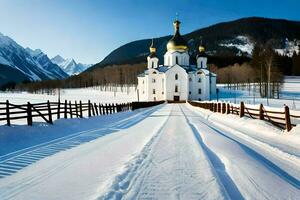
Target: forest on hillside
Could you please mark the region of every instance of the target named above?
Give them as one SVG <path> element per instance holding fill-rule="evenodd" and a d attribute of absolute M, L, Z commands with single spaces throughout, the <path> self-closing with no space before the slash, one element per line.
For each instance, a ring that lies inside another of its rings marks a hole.
<path fill-rule="evenodd" d="M 218 56 L 209 56 L 208 61 L 209 67 L 211 71 L 217 74 L 217 82 L 220 83 L 226 84 L 230 87 L 236 84 L 245 84 L 256 83 L 260 86 L 261 96 L 266 96 L 267 88 L 271 85 L 273 91 L 279 91 L 282 83 L 284 75 L 300 75 L 300 54 L 294 53 L 293 57 L 284 56 L 277 53 L 269 46 L 267 45 L 255 45 L 252 54 L 252 58 L 245 56 L 228 55 Z M 31 92 L 33 93 L 43 91 L 48 92 L 57 88 L 73 88 L 99 86 L 103 86 L 108 88 L 112 86 L 116 86 L 137 85 L 137 75 L 143 72 L 146 68 L 146 63 L 142 62 L 136 63 L 140 58 L 132 62 L 109 65 L 102 68 L 95 68 L 90 71 L 86 71 L 78 75 L 72 76 L 64 80 L 50 80 L 38 82 L 34 82 L 26 81 L 20 84 L 9 83 L 1 87 L 1 90 L 14 89 Z M 195 64 L 195 56 L 191 56 L 191 64 Z"/>

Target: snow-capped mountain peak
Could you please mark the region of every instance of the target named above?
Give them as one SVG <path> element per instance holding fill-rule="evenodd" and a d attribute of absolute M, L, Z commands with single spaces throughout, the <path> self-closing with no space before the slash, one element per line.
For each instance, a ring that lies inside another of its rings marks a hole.
<path fill-rule="evenodd" d="M 68 75 L 56 65 L 53 64 L 47 56 L 40 50 L 32 50 L 28 48 L 26 49 L 9 37 L 4 35 L 5 34 L 0 34 L 0 64 L 4 66 L 1 66 L 6 69 L 6 72 L 0 70 L 0 76 L 7 77 L 6 78 L 7 81 L 12 81 L 19 82 L 25 80 L 30 80 L 34 81 L 39 80 L 60 79 L 68 77 Z M 16 72 L 19 76 L 19 78 L 15 77 Z M 3 84 L 4 82 L 0 80 L 0 84 Z M 4 76 L 3 73 L 7 74 Z"/>
<path fill-rule="evenodd" d="M 59 55 L 57 55 L 51 59 L 51 61 L 61 67 L 67 74 L 72 75 L 78 74 L 85 70 L 89 67 L 92 65 L 90 65 L 78 63 L 73 59 L 65 59 Z"/>

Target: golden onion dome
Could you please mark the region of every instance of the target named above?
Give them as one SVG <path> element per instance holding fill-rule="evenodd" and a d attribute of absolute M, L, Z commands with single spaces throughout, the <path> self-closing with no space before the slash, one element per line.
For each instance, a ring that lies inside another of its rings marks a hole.
<path fill-rule="evenodd" d="M 201 45 L 200 44 L 199 49 L 200 54 L 201 52 L 205 52 L 205 47 Z"/>
<path fill-rule="evenodd" d="M 156 48 L 154 46 L 154 42 L 152 38 L 152 42 L 150 48 L 149 47 L 150 53 L 156 53 Z"/>
<path fill-rule="evenodd" d="M 149 46 L 150 53 L 149 57 L 152 58 L 157 57 L 156 52 L 156 48 L 154 46 L 154 42 L 152 38 L 152 42 L 150 48 Z"/>
<path fill-rule="evenodd" d="M 188 48 L 187 43 L 180 34 L 179 30 L 180 28 L 180 21 L 176 20 L 175 20 L 173 24 L 174 25 L 175 33 L 173 37 L 171 38 L 167 44 L 167 50 L 175 50 L 173 51 L 179 50 L 184 51 L 188 50 Z"/>

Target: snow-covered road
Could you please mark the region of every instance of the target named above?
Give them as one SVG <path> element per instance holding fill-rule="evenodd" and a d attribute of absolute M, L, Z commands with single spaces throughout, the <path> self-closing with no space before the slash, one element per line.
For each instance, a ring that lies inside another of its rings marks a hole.
<path fill-rule="evenodd" d="M 293 148 L 283 145 L 273 145 L 272 141 L 268 142 L 264 140 L 262 136 L 258 138 L 235 129 L 230 129 L 231 124 L 211 123 L 197 109 L 185 104 L 166 104 L 146 113 L 142 112 L 109 127 L 104 136 L 103 129 L 86 133 L 92 140 L 64 151 L 52 154 L 26 167 L 11 175 L 0 179 L 0 199 L 157 199 L 297 199 L 300 195 L 300 161 L 298 147 Z"/>

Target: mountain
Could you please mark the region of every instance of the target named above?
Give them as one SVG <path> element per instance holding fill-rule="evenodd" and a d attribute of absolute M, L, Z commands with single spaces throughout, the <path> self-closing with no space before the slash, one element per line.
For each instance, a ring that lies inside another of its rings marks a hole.
<path fill-rule="evenodd" d="M 45 54 L 39 49 L 33 50 L 29 48 L 26 48 L 26 51 L 33 57 L 35 61 L 41 65 L 44 69 L 52 73 L 56 76 L 57 79 L 63 79 L 68 77 L 69 75 L 56 64 L 51 61 L 46 54 Z"/>
<path fill-rule="evenodd" d="M 59 68 L 57 65 L 52 65 L 49 62 L 49 58 L 39 50 L 35 51 L 29 50 L 24 48 L 18 44 L 11 38 L 0 33 L 0 65 L 1 63 L 0 77 L 5 77 L 0 82 L 4 82 L 4 80 L 18 82 L 25 80 L 36 81 L 42 80 L 59 79 L 66 78 L 68 75 L 61 70 Z"/>
<path fill-rule="evenodd" d="M 241 55 L 251 57 L 251 53 L 255 43 L 262 44 L 269 43 L 277 52 L 291 56 L 291 51 L 295 51 L 299 52 L 300 38 L 300 22 L 280 19 L 273 19 L 254 17 L 250 17 L 228 22 L 220 23 L 194 31 L 183 36 L 188 43 L 189 47 L 189 52 L 191 56 L 191 62 L 194 62 L 194 58 L 200 43 L 200 38 L 202 38 L 207 50 L 207 54 L 211 56 L 239 56 Z M 146 61 L 146 57 L 149 53 L 149 47 L 151 43 L 151 39 L 146 39 L 128 43 L 114 50 L 99 63 L 89 68 L 88 71 L 95 69 L 113 65 L 141 63 Z M 172 36 L 171 35 L 153 39 L 157 50 L 157 54 L 160 60 L 161 65 L 163 61 L 163 56 L 166 51 L 166 45 L 168 41 Z M 287 39 L 288 41 L 289 47 L 287 47 Z"/>
<path fill-rule="evenodd" d="M 62 69 L 69 75 L 73 75 L 78 74 L 85 70 L 92 65 L 87 64 L 77 63 L 76 62 L 74 59 L 66 59 L 62 58 L 59 54 L 51 59 L 52 63 L 54 63 L 58 65 Z"/>

